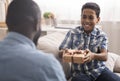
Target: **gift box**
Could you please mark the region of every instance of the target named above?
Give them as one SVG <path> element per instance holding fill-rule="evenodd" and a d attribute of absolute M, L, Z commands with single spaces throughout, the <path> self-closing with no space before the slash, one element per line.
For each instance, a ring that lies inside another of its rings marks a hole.
<path fill-rule="evenodd" d="M 72 57 L 74 56 L 69 54 L 65 53 L 67 54 L 63 54 L 63 61 L 66 62 L 72 62 Z"/>
<path fill-rule="evenodd" d="M 63 61 L 66 62 L 79 63 L 83 63 L 84 61 L 85 54 L 88 53 L 86 51 L 82 50 L 76 50 L 68 49 L 64 51 L 63 54 Z"/>
<path fill-rule="evenodd" d="M 73 63 L 78 63 L 79 64 L 84 62 L 84 56 L 86 55 L 82 54 L 74 54 L 73 57 Z"/>

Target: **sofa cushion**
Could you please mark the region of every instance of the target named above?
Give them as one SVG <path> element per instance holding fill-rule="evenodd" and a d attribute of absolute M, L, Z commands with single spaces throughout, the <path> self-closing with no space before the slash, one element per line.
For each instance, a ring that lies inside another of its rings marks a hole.
<path fill-rule="evenodd" d="M 114 68 L 114 72 L 120 73 L 120 57 L 119 55 L 115 63 Z"/>
<path fill-rule="evenodd" d="M 56 33 L 48 34 L 47 35 L 40 38 L 38 40 L 37 48 L 42 51 L 48 53 L 54 54 L 54 55 L 60 62 L 63 67 L 63 69 L 65 73 L 65 74 L 67 78 L 70 74 L 70 69 L 71 71 L 70 66 L 70 64 L 69 63 L 65 63 L 62 61 L 63 60 L 59 58 L 58 54 L 59 50 L 59 46 L 63 40 L 65 36 L 66 32 L 54 32 Z"/>
<path fill-rule="evenodd" d="M 65 36 L 66 33 L 64 32 L 60 33 L 62 32 L 54 32 L 56 33 L 48 34 L 45 36 L 39 38 L 38 41 L 37 48 L 42 51 L 47 53 L 51 53 L 55 55 L 55 57 L 58 57 L 59 46 L 63 40 Z"/>
<path fill-rule="evenodd" d="M 108 55 L 108 59 L 105 63 L 108 68 L 113 72 L 114 66 L 118 56 L 117 54 L 109 52 Z"/>
<path fill-rule="evenodd" d="M 120 73 L 114 73 L 117 75 L 120 77 Z"/>

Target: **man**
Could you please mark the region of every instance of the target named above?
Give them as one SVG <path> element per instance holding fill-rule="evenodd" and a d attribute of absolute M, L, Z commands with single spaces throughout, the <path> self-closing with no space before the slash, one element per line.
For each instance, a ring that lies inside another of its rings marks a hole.
<path fill-rule="evenodd" d="M 30 0 L 13 0 L 10 4 L 8 8 L 6 19 L 6 23 L 8 27 L 8 34 L 4 40 L 0 42 L 0 81 L 66 81 L 65 78 L 65 76 L 62 68 L 60 64 L 55 58 L 55 57 L 50 54 L 49 55 L 37 50 L 34 43 L 33 44 L 34 38 L 36 42 L 37 38 L 34 37 L 39 37 L 41 31 L 40 26 L 41 13 L 39 8 L 37 4 L 34 1 Z"/>

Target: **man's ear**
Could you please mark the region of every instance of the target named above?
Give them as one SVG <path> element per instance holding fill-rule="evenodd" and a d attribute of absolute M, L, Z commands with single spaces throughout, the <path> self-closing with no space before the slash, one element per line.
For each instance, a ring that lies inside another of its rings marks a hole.
<path fill-rule="evenodd" d="M 36 31 L 42 30 L 41 29 L 41 20 L 38 20 L 36 24 Z"/>
<path fill-rule="evenodd" d="M 39 20 L 35 25 L 35 29 L 36 33 L 33 39 L 33 41 L 35 44 L 36 46 L 37 44 L 37 42 L 41 34 L 41 22 Z"/>
<path fill-rule="evenodd" d="M 41 29 L 39 29 L 37 33 L 35 35 L 33 39 L 34 44 L 37 45 L 38 40 L 41 34 Z"/>

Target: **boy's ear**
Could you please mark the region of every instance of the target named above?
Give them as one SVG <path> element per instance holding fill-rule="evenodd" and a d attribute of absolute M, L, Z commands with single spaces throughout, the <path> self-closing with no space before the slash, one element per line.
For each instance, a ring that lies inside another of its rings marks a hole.
<path fill-rule="evenodd" d="M 97 18 L 97 23 L 99 23 L 100 19 L 100 17 Z"/>

